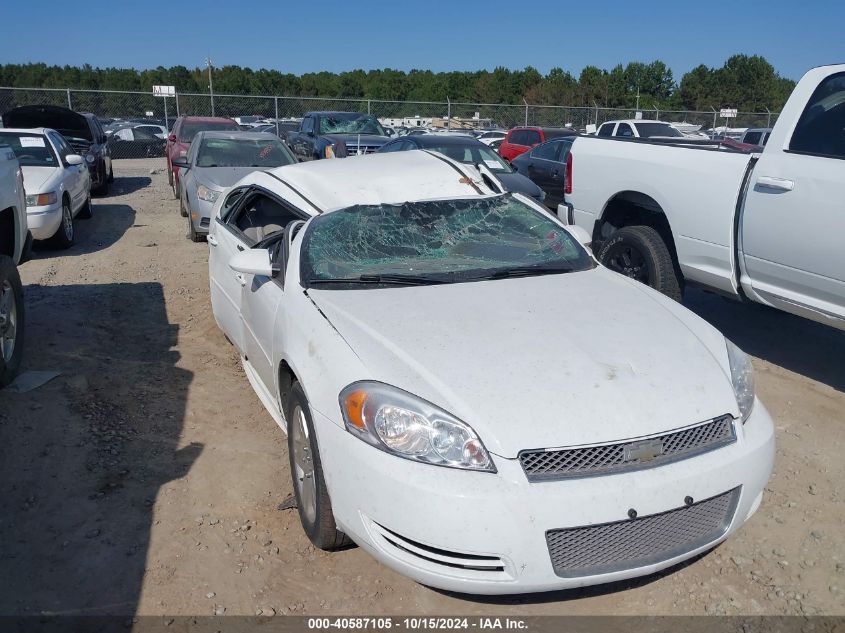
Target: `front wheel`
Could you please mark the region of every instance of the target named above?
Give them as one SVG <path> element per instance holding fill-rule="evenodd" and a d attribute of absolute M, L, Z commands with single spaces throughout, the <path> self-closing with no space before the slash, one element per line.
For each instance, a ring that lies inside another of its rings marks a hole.
<path fill-rule="evenodd" d="M 18 271 L 12 259 L 6 256 L 0 256 L 0 388 L 10 384 L 17 373 L 23 357 L 24 325 L 24 306 L 22 285 Z"/>
<path fill-rule="evenodd" d="M 84 204 L 81 208 L 77 215 L 78 218 L 83 219 L 88 219 L 92 218 L 93 214 L 92 203 L 90 194 L 89 194 Z"/>
<path fill-rule="evenodd" d="M 295 383 L 292 388 L 286 413 L 288 432 L 288 447 L 291 475 L 301 523 L 306 534 L 315 547 L 330 551 L 349 545 L 351 541 L 347 535 L 337 529 L 319 455 L 319 449 L 307 399 L 299 383 Z"/>
<path fill-rule="evenodd" d="M 75 229 L 73 216 L 69 201 L 65 200 L 63 203 L 61 213 L 62 213 L 61 222 L 56 232 L 52 237 L 52 241 L 55 246 L 60 249 L 67 249 L 73 246 Z"/>
<path fill-rule="evenodd" d="M 601 263 L 610 269 L 647 285 L 678 301 L 682 300 L 682 286 L 669 250 L 659 233 L 651 226 L 628 226 L 618 230 L 603 244 L 598 253 L 598 258 Z"/>

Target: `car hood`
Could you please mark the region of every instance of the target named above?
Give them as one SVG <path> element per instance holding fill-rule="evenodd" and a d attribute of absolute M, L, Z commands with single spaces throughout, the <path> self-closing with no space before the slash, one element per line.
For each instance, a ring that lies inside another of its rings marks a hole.
<path fill-rule="evenodd" d="M 351 290 L 309 290 L 309 294 L 375 379 L 402 388 L 446 409 L 473 427 L 491 452 L 512 459 L 523 449 L 560 447 L 617 441 L 658 433 L 704 421 L 726 413 L 737 414 L 737 406 L 728 374 L 724 337 L 699 318 L 654 291 L 603 268 L 577 273 L 448 285 Z"/>
<path fill-rule="evenodd" d="M 43 188 L 47 185 L 50 180 L 59 174 L 61 170 L 57 167 L 41 166 L 23 166 L 22 169 L 24 180 L 24 187 L 27 194 L 30 195 L 44 192 Z"/>
<path fill-rule="evenodd" d="M 382 136 L 365 134 L 360 135 L 356 134 L 325 134 L 324 137 L 333 142 L 343 141 L 346 145 L 358 145 L 360 140 L 360 144 L 381 146 L 388 142 L 391 138 Z"/>
<path fill-rule="evenodd" d="M 31 106 L 20 106 L 3 114 L 2 119 L 4 127 L 27 128 L 35 128 L 40 127 L 51 128 L 66 136 L 92 141 L 91 131 L 85 116 L 64 107 L 44 105 L 33 105 Z"/>
<path fill-rule="evenodd" d="M 222 189 L 230 187 L 246 176 L 251 173 L 266 168 L 248 167 L 194 167 L 195 173 L 195 177 L 199 184 L 204 184 Z"/>
<path fill-rule="evenodd" d="M 542 198 L 542 190 L 535 183 L 525 176 L 519 173 L 512 173 L 494 172 L 494 174 L 502 183 L 509 192 L 521 193 L 533 198 L 539 199 Z"/>

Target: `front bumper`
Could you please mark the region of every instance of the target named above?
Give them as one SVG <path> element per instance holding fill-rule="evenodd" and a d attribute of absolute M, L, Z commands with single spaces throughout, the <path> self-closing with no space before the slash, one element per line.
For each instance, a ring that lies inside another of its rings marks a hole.
<path fill-rule="evenodd" d="M 199 199 L 194 192 L 188 194 L 189 208 L 189 218 L 196 232 L 202 234 L 207 234 L 215 203 Z"/>
<path fill-rule="evenodd" d="M 774 460 L 774 431 L 771 419 L 759 401 L 746 424 L 737 423 L 737 441 L 730 446 L 660 467 L 613 475 L 529 484 L 517 460 L 493 456 L 498 473 L 477 473 L 415 463 L 384 453 L 351 436 L 346 430 L 318 412 L 313 413 L 324 471 L 338 526 L 379 561 L 425 585 L 458 592 L 484 594 L 508 594 L 566 589 L 622 580 L 657 572 L 703 552 L 736 531 L 759 506 Z M 649 564 L 600 574 L 562 577 L 554 571 L 546 536 L 549 530 L 627 521 L 631 508 L 642 518 L 684 507 L 691 496 L 697 503 L 736 489 L 736 504 L 724 530 L 713 539 Z"/>
<path fill-rule="evenodd" d="M 51 238 L 58 230 L 62 220 L 62 206 L 60 201 L 55 204 L 44 206 L 27 207 L 27 224 L 34 240 L 45 240 Z"/>

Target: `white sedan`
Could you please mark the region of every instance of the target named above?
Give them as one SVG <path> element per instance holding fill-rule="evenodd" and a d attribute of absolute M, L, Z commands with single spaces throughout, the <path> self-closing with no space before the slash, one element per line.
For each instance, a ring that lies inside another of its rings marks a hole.
<path fill-rule="evenodd" d="M 74 242 L 74 217 L 90 218 L 92 214 L 90 194 L 91 178 L 84 160 L 57 131 L 47 128 L 20 129 L 16 128 L 2 128 L 0 132 L 0 143 L 11 147 L 19 161 L 23 174 L 26 199 L 28 227 L 34 240 L 50 240 L 58 248 L 69 248 Z"/>
<path fill-rule="evenodd" d="M 599 266 L 570 230 L 525 196 L 502 193 L 494 179 L 438 155 L 417 151 L 291 165 L 247 176 L 217 201 L 208 239 L 212 305 L 216 321 L 239 351 L 250 383 L 276 422 L 287 432 L 292 479 L 303 529 L 318 548 L 333 549 L 353 541 L 384 563 L 424 584 L 454 591 L 489 594 L 542 591 L 615 581 L 659 571 L 713 547 L 739 528 L 757 510 L 773 465 L 774 435 L 771 417 L 755 397 L 750 359 L 706 322 L 654 290 Z"/>

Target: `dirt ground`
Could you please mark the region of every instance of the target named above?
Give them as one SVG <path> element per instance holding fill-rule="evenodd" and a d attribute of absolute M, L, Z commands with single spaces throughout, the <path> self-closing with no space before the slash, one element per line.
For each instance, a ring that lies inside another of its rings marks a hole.
<path fill-rule="evenodd" d="M 209 304 L 206 245 L 185 240 L 186 224 L 169 192 L 162 159 L 117 161 L 111 195 L 95 200 L 94 218 L 77 222 L 77 245 L 64 253 L 40 247 L 22 269 L 28 314 L 24 370 L 59 370 L 61 376 L 28 394 L 0 393 L 0 614 L 215 614 L 468 614 L 845 614 L 845 496 L 840 487 L 845 478 L 845 333 L 770 310 L 735 304 L 698 292 L 688 292 L 687 304 L 755 357 L 758 393 L 776 421 L 778 446 L 775 470 L 760 510 L 739 534 L 703 557 L 663 574 L 631 582 L 575 591 L 501 598 L 452 595 L 421 586 L 379 564 L 357 547 L 334 555 L 315 550 L 302 533 L 296 512 L 276 509 L 292 493 L 284 436 L 253 394 L 233 350 L 214 323 Z"/>

